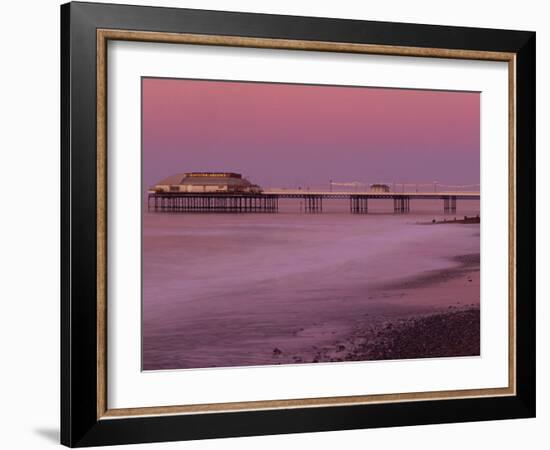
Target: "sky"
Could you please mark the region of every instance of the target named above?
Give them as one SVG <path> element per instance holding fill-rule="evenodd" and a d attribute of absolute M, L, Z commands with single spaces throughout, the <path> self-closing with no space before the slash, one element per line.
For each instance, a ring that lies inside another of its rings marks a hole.
<path fill-rule="evenodd" d="M 402 183 L 478 184 L 480 177 L 480 93 L 399 89 L 174 79 L 142 78 L 142 140 L 144 189 L 175 173 L 195 171 L 220 171 L 241 173 L 251 181 L 264 187 L 295 187 L 328 188 L 329 182 Z"/>

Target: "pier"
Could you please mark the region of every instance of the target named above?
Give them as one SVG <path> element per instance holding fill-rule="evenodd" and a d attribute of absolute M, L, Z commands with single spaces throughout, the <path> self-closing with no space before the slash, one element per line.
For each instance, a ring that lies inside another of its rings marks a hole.
<path fill-rule="evenodd" d="M 148 199 L 148 210 L 159 212 L 188 212 L 192 213 L 209 212 L 214 213 L 218 212 L 233 213 L 270 213 L 278 211 L 278 196 L 269 194 L 229 194 L 163 193 L 150 193 Z"/>
<path fill-rule="evenodd" d="M 151 211 L 162 212 L 206 213 L 278 213 L 280 199 L 295 199 L 303 202 L 303 213 L 323 213 L 323 200 L 333 199 L 348 200 L 350 213 L 355 214 L 368 214 L 370 202 L 378 200 L 393 200 L 393 212 L 397 214 L 405 214 L 411 212 L 411 200 L 417 201 L 428 200 L 442 200 L 443 213 L 450 214 L 456 213 L 458 200 L 463 201 L 480 200 L 480 192 L 445 192 L 429 193 L 407 192 L 398 193 L 394 192 L 345 192 L 290 190 L 283 189 L 277 190 L 273 189 L 260 192 L 236 192 L 218 193 L 206 192 L 202 193 L 192 192 L 166 192 L 149 191 L 147 208 Z"/>

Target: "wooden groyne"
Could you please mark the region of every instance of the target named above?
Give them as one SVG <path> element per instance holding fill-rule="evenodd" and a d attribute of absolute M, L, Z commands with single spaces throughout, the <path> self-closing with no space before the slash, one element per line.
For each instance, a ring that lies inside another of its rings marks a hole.
<path fill-rule="evenodd" d="M 453 219 L 447 219 L 439 220 L 434 219 L 430 222 L 426 223 L 427 224 L 479 224 L 480 222 L 480 217 L 481 216 L 478 215 L 474 216 L 469 216 L 471 217 L 465 216 L 460 219 L 461 218 L 457 219 L 455 216 Z"/>

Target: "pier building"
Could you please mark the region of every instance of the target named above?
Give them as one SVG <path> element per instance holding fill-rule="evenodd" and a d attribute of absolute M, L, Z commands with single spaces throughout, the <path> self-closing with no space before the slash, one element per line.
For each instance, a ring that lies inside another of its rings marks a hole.
<path fill-rule="evenodd" d="M 169 192 L 174 193 L 262 193 L 261 187 L 252 183 L 243 177 L 240 173 L 226 172 L 187 172 L 173 175 L 157 183 L 152 190 L 157 193 Z"/>
<path fill-rule="evenodd" d="M 390 187 L 386 184 L 382 184 L 376 183 L 378 184 L 371 184 L 370 187 L 370 191 L 373 192 L 378 192 L 383 193 L 390 192 Z"/>

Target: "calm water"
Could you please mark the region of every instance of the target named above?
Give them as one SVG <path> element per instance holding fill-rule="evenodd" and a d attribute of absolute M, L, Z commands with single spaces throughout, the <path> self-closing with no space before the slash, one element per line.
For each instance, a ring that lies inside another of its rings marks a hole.
<path fill-rule="evenodd" d="M 301 214 L 299 201 L 281 201 L 279 214 L 223 214 L 143 213 L 143 362 L 145 370 L 223 366 L 272 364 L 273 348 L 279 348 L 287 352 L 297 352 L 323 344 L 323 340 L 343 334 L 380 301 L 377 285 L 414 276 L 422 272 L 454 266 L 451 257 L 479 252 L 479 225 L 444 225 L 428 226 L 416 224 L 442 217 L 442 201 L 411 201 L 412 213 L 404 215 L 393 215 L 391 201 L 370 201 L 368 215 L 351 215 L 346 201 L 325 201 L 323 214 Z M 458 201 L 457 217 L 479 214 L 479 201 Z"/>

